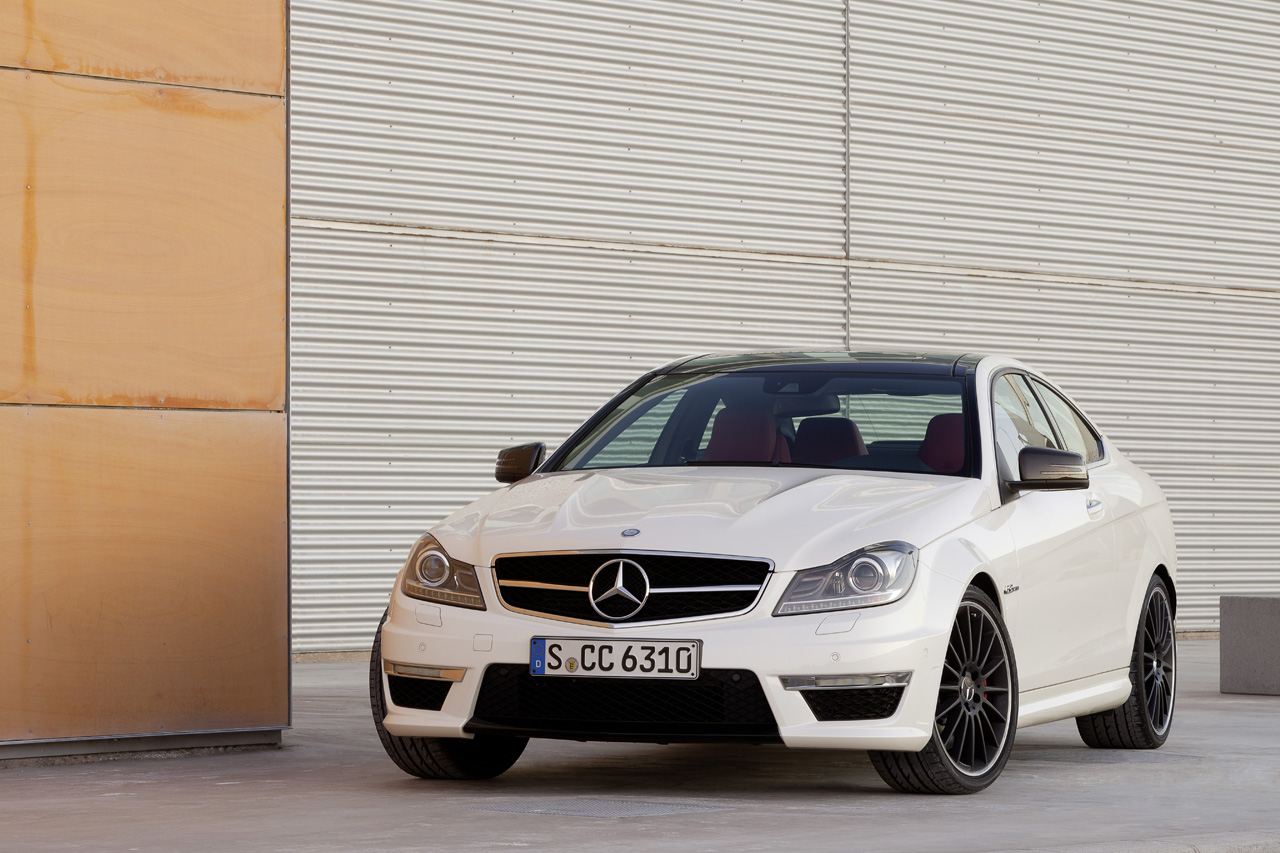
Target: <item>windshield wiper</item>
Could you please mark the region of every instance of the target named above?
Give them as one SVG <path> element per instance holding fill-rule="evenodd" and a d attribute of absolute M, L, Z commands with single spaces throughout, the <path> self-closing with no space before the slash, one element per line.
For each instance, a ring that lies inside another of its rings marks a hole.
<path fill-rule="evenodd" d="M 825 469 L 846 471 L 854 470 L 833 465 L 825 465 L 810 463 L 780 462 L 766 462 L 756 461 L 752 462 L 740 461 L 718 461 L 686 460 L 682 465 L 689 466 L 751 467 L 792 467 Z"/>
<path fill-rule="evenodd" d="M 750 461 L 722 461 L 686 460 L 682 465 L 689 466 L 717 466 L 740 467 L 777 467 L 780 463 L 772 462 Z"/>

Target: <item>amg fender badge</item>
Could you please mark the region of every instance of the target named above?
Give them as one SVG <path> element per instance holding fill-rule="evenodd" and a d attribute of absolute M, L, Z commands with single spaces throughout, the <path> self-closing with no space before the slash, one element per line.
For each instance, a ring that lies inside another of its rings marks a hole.
<path fill-rule="evenodd" d="M 1019 590 L 1019 586 L 1014 584 L 1009 584 L 1004 588 L 1003 593 L 1006 595 L 1013 593 Z"/>

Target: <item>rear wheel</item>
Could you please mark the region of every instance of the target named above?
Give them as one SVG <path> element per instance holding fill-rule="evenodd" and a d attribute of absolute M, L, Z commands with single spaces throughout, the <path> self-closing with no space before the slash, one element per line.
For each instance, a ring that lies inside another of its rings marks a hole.
<path fill-rule="evenodd" d="M 1116 709 L 1075 718 L 1083 742 L 1094 748 L 1152 749 L 1161 747 L 1168 739 L 1174 710 L 1176 670 L 1176 648 L 1172 606 L 1166 583 L 1158 576 L 1153 576 L 1147 590 L 1130 664 L 1130 679 L 1133 689 L 1125 704 Z"/>
<path fill-rule="evenodd" d="M 871 751 L 871 761 L 884 780 L 897 791 L 913 793 L 968 794 L 984 790 L 1000 775 L 1012 750 L 1017 716 L 1017 675 L 1011 642 L 997 607 L 987 594 L 972 586 L 963 596 L 949 639 L 937 701 L 932 738 L 919 753 Z"/>
<path fill-rule="evenodd" d="M 473 739 L 451 738 L 403 737 L 389 733 L 383 724 L 387 709 L 383 688 L 381 651 L 381 630 L 386 618 L 385 612 L 372 647 L 370 666 L 370 697 L 372 714 L 377 732 L 384 749 L 395 764 L 406 773 L 423 778 L 465 780 L 486 779 L 496 777 L 514 765 L 527 745 L 527 738 L 476 735 Z"/>

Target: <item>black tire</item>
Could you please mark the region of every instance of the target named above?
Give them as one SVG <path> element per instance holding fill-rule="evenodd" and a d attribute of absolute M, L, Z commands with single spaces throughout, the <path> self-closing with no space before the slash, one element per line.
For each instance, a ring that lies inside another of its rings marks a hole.
<path fill-rule="evenodd" d="M 1130 664 L 1131 695 L 1118 709 L 1076 717 L 1077 728 L 1084 743 L 1093 748 L 1128 749 L 1156 749 L 1167 741 L 1171 729 L 1175 700 L 1176 672 L 1176 647 L 1172 607 L 1168 589 L 1162 577 L 1153 576 L 1145 594 Z"/>
<path fill-rule="evenodd" d="M 920 753 L 872 751 L 869 758 L 884 781 L 896 790 L 904 793 L 967 794 L 979 792 L 991 785 L 1004 769 L 1012 750 L 1018 713 L 1017 671 L 1011 641 L 996 604 L 978 588 L 970 587 L 962 598 L 947 647 L 931 739 Z"/>
<path fill-rule="evenodd" d="M 388 732 L 382 724 L 387 712 L 383 690 L 382 665 L 380 650 L 382 625 L 386 619 L 385 612 L 372 646 L 370 665 L 370 697 L 372 714 L 379 738 L 387 754 L 400 769 L 411 775 L 428 779 L 476 780 L 496 777 L 514 765 L 526 747 L 528 738 L 477 735 L 472 739 L 453 738 L 401 737 Z"/>

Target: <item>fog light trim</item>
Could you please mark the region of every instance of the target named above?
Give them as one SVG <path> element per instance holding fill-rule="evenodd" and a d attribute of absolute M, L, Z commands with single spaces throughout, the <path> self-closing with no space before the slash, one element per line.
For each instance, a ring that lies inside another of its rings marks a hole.
<path fill-rule="evenodd" d="M 891 686 L 904 686 L 910 683 L 912 671 L 883 673 L 835 675 L 780 676 L 784 689 L 792 691 L 801 690 L 845 689 L 868 688 Z"/>
<path fill-rule="evenodd" d="M 383 660 L 383 670 L 385 674 L 433 680 L 443 680 L 455 682 L 463 681 L 467 667 L 455 667 L 396 663 Z"/>

